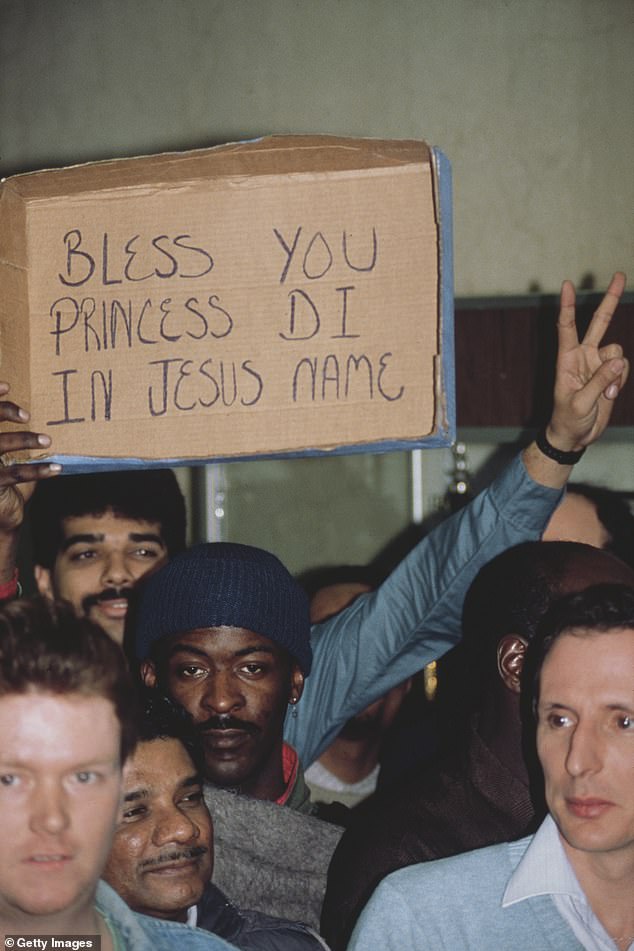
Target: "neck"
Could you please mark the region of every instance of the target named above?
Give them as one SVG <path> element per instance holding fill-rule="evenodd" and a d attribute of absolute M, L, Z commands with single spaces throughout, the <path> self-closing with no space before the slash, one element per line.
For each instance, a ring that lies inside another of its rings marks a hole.
<path fill-rule="evenodd" d="M 621 951 L 627 951 L 634 938 L 634 905 L 631 898 L 634 893 L 634 847 L 619 849 L 609 852 L 589 852 L 574 848 L 562 837 L 563 847 L 580 885 L 594 913 Z"/>
<path fill-rule="evenodd" d="M 336 738 L 329 748 L 319 757 L 319 762 L 335 776 L 343 782 L 350 783 L 356 783 L 366 778 L 372 771 L 378 763 L 381 744 L 381 738 L 377 736 L 360 740 L 348 740 L 341 737 Z"/>
<path fill-rule="evenodd" d="M 90 905 L 78 910 L 68 910 L 50 915 L 31 915 L 12 908 L 3 908 L 0 914 L 0 933 L 23 935 L 48 935 L 52 934 L 83 935 L 98 935 L 103 934 L 103 923 L 91 899 Z"/>

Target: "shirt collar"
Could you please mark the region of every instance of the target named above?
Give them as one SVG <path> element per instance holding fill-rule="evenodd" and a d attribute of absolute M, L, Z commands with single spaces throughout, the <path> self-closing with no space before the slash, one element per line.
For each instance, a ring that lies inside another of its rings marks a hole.
<path fill-rule="evenodd" d="M 509 881 L 503 897 L 502 906 L 506 907 L 520 901 L 541 895 L 565 895 L 585 903 L 586 899 L 565 853 L 555 822 L 549 814 L 537 831 Z"/>
<path fill-rule="evenodd" d="M 291 795 L 297 779 L 299 767 L 299 758 L 295 750 L 289 744 L 283 743 L 282 756 L 283 776 L 286 788 L 282 794 L 275 802 L 280 805 L 285 805 Z"/>

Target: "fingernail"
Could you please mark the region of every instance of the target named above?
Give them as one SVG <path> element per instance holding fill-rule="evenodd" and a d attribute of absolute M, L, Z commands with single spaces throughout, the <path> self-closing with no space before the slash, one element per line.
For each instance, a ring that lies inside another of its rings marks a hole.
<path fill-rule="evenodd" d="M 18 408 L 18 416 L 21 420 L 26 421 L 29 419 L 29 413 L 25 410 L 21 408 Z"/>
<path fill-rule="evenodd" d="M 619 392 L 618 388 L 616 384 L 612 384 L 606 389 L 605 394 L 608 399 L 615 399 Z"/>
<path fill-rule="evenodd" d="M 51 442 L 51 438 L 44 434 L 40 434 L 37 438 L 38 445 L 45 447 L 50 446 Z"/>
<path fill-rule="evenodd" d="M 62 465 L 57 463 L 53 463 L 49 464 L 48 468 L 51 473 L 58 473 L 62 471 Z"/>

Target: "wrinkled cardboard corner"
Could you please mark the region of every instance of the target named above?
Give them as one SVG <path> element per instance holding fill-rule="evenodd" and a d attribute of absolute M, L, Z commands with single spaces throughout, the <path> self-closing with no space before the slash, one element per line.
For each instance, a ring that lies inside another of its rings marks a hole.
<path fill-rule="evenodd" d="M 275 136 L 211 149 L 102 162 L 15 176 L 0 185 L 0 377 L 12 384 L 12 399 L 31 410 L 30 428 L 53 438 L 52 458 L 108 459 L 136 465 L 145 461 L 189 462 L 274 455 L 412 447 L 452 438 L 446 389 L 452 380 L 448 327 L 452 330 L 450 271 L 438 208 L 437 164 L 425 142 L 341 138 L 326 136 Z"/>

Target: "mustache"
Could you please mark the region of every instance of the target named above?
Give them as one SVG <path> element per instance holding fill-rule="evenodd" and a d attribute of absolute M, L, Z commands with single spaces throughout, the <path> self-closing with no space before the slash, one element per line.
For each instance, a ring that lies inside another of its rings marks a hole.
<path fill-rule="evenodd" d="M 208 850 L 205 846 L 190 846 L 192 847 L 181 849 L 177 849 L 166 852 L 155 858 L 144 860 L 139 867 L 141 871 L 148 868 L 154 868 L 170 864 L 177 861 L 192 859 L 207 854 Z"/>
<path fill-rule="evenodd" d="M 91 608 L 103 602 L 111 600 L 124 600 L 129 601 L 129 589 L 107 588 L 99 592 L 86 595 L 81 602 L 83 613 L 88 614 Z"/>
<path fill-rule="evenodd" d="M 207 732 L 211 730 L 223 731 L 224 730 L 238 730 L 254 736 L 260 733 L 260 728 L 248 721 L 243 721 L 228 714 L 222 714 L 220 715 L 215 715 L 203 722 L 196 725 L 197 731 L 201 733 Z"/>

